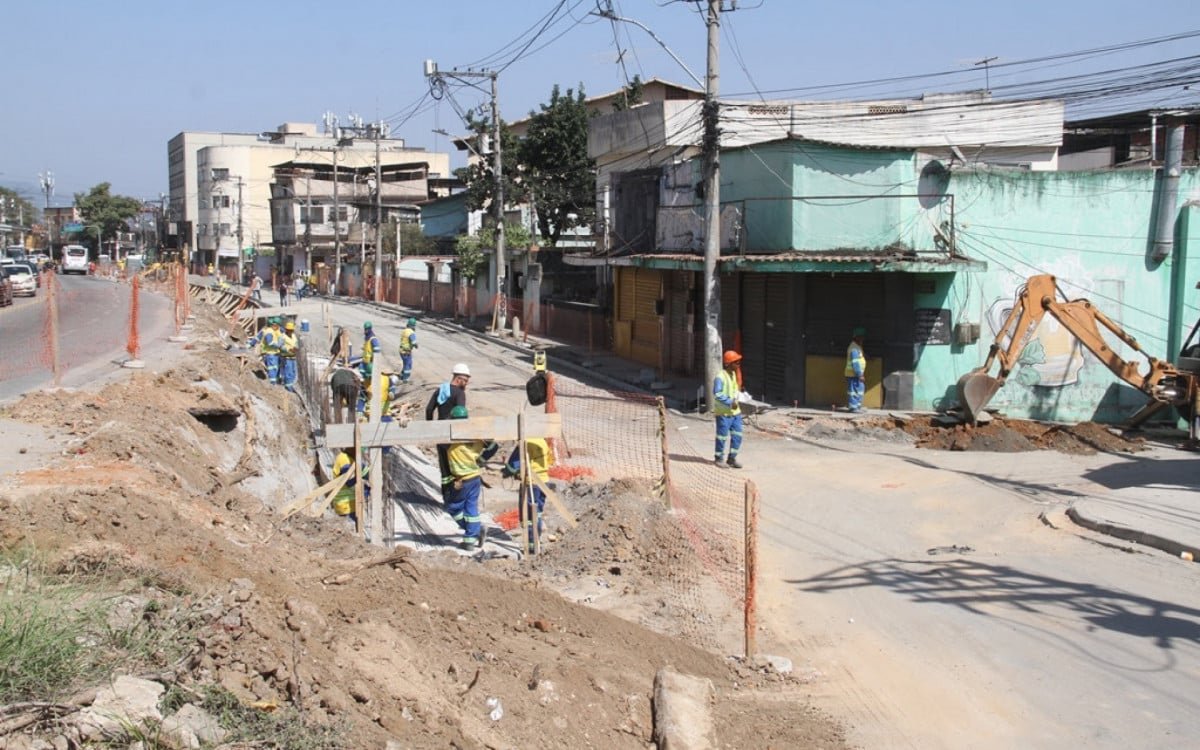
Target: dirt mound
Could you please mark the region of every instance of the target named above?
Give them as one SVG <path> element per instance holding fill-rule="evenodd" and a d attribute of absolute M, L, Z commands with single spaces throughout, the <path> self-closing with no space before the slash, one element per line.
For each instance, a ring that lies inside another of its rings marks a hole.
<path fill-rule="evenodd" d="M 898 428 L 915 437 L 917 447 L 947 450 L 967 451 L 1014 452 L 1038 450 L 1053 450 L 1068 454 L 1089 455 L 1099 452 L 1132 453 L 1145 449 L 1142 440 L 1123 437 L 1096 423 L 1086 422 L 1074 425 L 1061 425 L 1033 421 L 995 418 L 990 423 L 973 426 L 965 424 L 942 425 L 935 418 L 921 417 L 900 424 Z"/>
<path fill-rule="evenodd" d="M 1142 438 L 1125 437 L 1104 426 L 1093 422 L 1065 425 L 1026 420 L 995 418 L 990 423 L 971 426 L 938 416 L 920 415 L 906 416 L 872 416 L 852 418 L 794 417 L 782 424 L 782 428 L 790 435 L 816 440 L 881 440 L 887 442 L 910 442 L 921 448 L 958 451 L 1017 452 L 1040 450 L 1052 450 L 1075 455 L 1090 455 L 1098 452 L 1119 453 L 1134 453 L 1145 449 Z"/>
<path fill-rule="evenodd" d="M 844 747 L 838 729 L 808 708 L 802 686 L 560 596 L 554 588 L 638 620 L 658 611 L 662 632 L 677 615 L 655 579 L 698 574 L 673 540 L 671 518 L 641 485 L 574 485 L 568 496 L 582 522 L 577 529 L 561 529 L 537 561 L 478 563 L 463 557 L 427 559 L 366 546 L 334 518 L 283 520 L 273 509 L 310 488 L 309 433 L 297 399 L 255 376 L 256 366 L 213 348 L 160 376 L 140 374 L 96 392 L 58 391 L 30 394 L 6 414 L 42 424 L 60 454 L 51 465 L 0 476 L 0 541 L 4 548 L 34 547 L 57 559 L 62 573 L 117 568 L 120 593 L 155 600 L 155 612 L 188 612 L 188 656 L 170 667 L 184 690 L 219 684 L 245 705 L 291 706 L 315 725 L 338 726 L 343 748 L 382 748 L 390 738 L 409 748 L 582 746 L 644 749 L 652 739 L 651 689 L 655 670 L 664 665 L 714 681 L 725 745 Z M 234 411 L 232 421 L 202 422 L 189 409 Z"/>

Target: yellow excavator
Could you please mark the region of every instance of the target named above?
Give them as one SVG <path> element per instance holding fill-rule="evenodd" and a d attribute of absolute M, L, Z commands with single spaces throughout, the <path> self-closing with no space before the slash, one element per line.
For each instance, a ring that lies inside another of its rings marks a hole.
<path fill-rule="evenodd" d="M 999 331 L 983 365 L 960 378 L 957 384 L 958 399 L 969 423 L 974 424 L 989 402 L 1003 385 L 1040 322 L 1049 313 L 1103 364 L 1122 380 L 1147 395 L 1151 401 L 1125 423 L 1129 427 L 1137 426 L 1160 410 L 1169 406 L 1176 407 L 1189 423 L 1189 443 L 1195 446 L 1200 418 L 1200 346 L 1190 345 L 1200 326 L 1198 321 L 1185 343 L 1178 367 L 1148 355 L 1134 338 L 1086 299 L 1062 301 L 1054 275 L 1039 275 L 1028 278 L 1021 289 L 1016 303 Z M 1123 359 L 1107 345 L 1101 327 L 1144 357 L 1149 369 L 1141 373 L 1138 362 Z M 995 361 L 999 361 L 999 374 L 993 378 L 989 373 Z"/>

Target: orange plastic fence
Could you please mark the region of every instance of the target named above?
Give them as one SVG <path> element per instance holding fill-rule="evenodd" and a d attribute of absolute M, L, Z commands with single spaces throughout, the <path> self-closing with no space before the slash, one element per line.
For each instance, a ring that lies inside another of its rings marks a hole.
<path fill-rule="evenodd" d="M 140 355 L 140 344 L 138 327 L 139 313 L 139 295 L 140 281 L 138 276 L 134 275 L 131 282 L 131 296 L 129 318 L 129 333 L 126 348 L 127 353 L 134 359 L 138 359 Z"/>

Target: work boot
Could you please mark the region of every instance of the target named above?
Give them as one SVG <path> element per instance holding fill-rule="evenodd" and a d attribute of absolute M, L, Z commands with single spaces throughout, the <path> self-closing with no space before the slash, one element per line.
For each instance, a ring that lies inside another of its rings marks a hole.
<path fill-rule="evenodd" d="M 743 465 L 738 461 L 736 457 L 730 456 L 727 461 L 728 466 L 735 469 L 742 469 Z"/>
<path fill-rule="evenodd" d="M 464 539 L 459 544 L 459 549 L 467 551 L 475 551 L 480 545 L 478 539 Z"/>
<path fill-rule="evenodd" d="M 723 467 L 724 463 L 721 457 L 715 457 L 714 460 L 714 465 L 719 468 Z"/>

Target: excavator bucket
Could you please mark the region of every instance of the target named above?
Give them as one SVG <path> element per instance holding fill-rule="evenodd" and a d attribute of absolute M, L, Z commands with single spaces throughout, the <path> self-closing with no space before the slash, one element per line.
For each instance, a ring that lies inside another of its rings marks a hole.
<path fill-rule="evenodd" d="M 990 376 L 985 371 L 975 370 L 959 378 L 957 385 L 957 393 L 958 399 L 964 410 L 966 419 L 974 425 L 979 416 L 1002 385 L 1000 380 Z"/>

